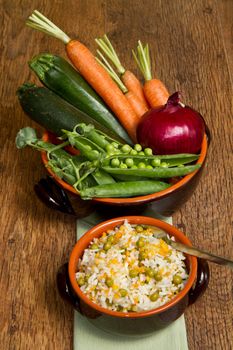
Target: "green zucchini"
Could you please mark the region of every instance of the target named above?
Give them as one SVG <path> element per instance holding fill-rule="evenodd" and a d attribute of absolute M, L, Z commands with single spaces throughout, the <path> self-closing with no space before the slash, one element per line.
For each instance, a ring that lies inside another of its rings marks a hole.
<path fill-rule="evenodd" d="M 34 57 L 29 63 L 30 68 L 35 72 L 44 85 L 54 92 L 59 95 L 74 106 L 117 134 L 128 143 L 132 144 L 132 143 L 127 133 L 108 108 L 99 96 L 85 80 L 64 58 L 46 53 Z"/>
<path fill-rule="evenodd" d="M 108 129 L 103 126 L 93 119 L 64 100 L 56 94 L 44 87 L 37 87 L 36 85 L 29 83 L 24 83 L 17 91 L 18 98 L 23 109 L 28 116 L 46 129 L 54 133 L 58 136 L 62 135 L 61 129 L 72 131 L 75 126 L 80 123 L 93 124 L 97 129 L 102 131 L 117 141 L 124 142 L 119 136 L 114 134 Z"/>

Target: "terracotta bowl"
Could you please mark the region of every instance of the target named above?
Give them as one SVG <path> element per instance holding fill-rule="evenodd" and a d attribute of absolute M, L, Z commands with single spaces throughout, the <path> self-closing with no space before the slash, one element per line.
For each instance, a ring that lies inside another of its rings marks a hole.
<path fill-rule="evenodd" d="M 146 204 L 153 202 L 153 206 L 156 212 L 162 215 L 169 216 L 173 214 L 178 209 L 187 201 L 194 191 L 199 181 L 206 159 L 209 139 L 205 133 L 203 140 L 200 155 L 197 164 L 202 164 L 200 168 L 192 173 L 183 177 L 167 189 L 159 192 L 148 195 L 129 198 L 94 198 L 93 202 L 109 210 L 109 206 L 112 206 L 120 208 L 129 208 L 134 209 L 136 206 L 144 208 Z M 46 168 L 49 173 L 59 185 L 73 195 L 78 196 L 78 194 L 73 187 L 59 178 L 47 167 Z M 43 136 L 43 140 L 48 141 L 57 142 L 56 137 L 52 134 L 46 131 Z M 45 152 L 42 152 L 42 161 L 46 167 L 48 160 Z M 67 149 L 74 154 L 78 152 L 71 148 Z M 120 215 L 121 211 L 119 211 Z"/>
<path fill-rule="evenodd" d="M 144 312 L 130 312 L 126 313 L 108 310 L 92 302 L 80 289 L 76 281 L 75 274 L 77 270 L 78 261 L 82 256 L 85 249 L 93 239 L 95 237 L 99 237 L 107 230 L 112 229 L 121 224 L 127 219 L 130 224 L 142 224 L 156 226 L 166 231 L 169 235 L 174 236 L 176 240 L 185 244 L 191 246 L 189 239 L 180 231 L 173 226 L 159 220 L 153 218 L 141 216 L 128 216 L 124 217 L 116 218 L 104 222 L 94 227 L 81 237 L 74 247 L 69 260 L 68 267 L 65 265 L 60 269 L 57 276 L 58 286 L 61 295 L 67 300 L 83 315 L 88 318 L 90 322 L 106 331 L 113 333 L 133 335 L 146 334 L 153 332 L 168 325 L 182 315 L 188 305 L 194 303 L 200 295 L 204 292 L 208 285 L 209 277 L 209 271 L 208 264 L 203 260 L 198 259 L 186 254 L 186 266 L 189 273 L 189 278 L 183 290 L 169 302 L 155 309 Z"/>

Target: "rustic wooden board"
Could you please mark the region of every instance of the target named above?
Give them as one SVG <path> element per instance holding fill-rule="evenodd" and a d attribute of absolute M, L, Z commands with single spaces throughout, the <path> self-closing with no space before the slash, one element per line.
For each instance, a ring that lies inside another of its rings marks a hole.
<path fill-rule="evenodd" d="M 233 2 L 230 0 L 221 0 L 223 1 L 218 1 L 217 4 L 219 19 L 220 23 L 222 36 L 225 50 L 226 58 L 228 62 L 228 69 L 231 76 L 232 82 L 233 80 Z"/>
<path fill-rule="evenodd" d="M 26 80 L 36 81 L 27 67 L 27 60 L 39 52 L 48 51 L 64 55 L 63 44 L 25 27 L 23 20 L 36 8 L 42 11 L 72 36 L 76 35 L 94 51 L 94 38 L 107 32 L 119 49 L 126 66 L 136 71 L 129 53 L 139 39 L 150 42 L 154 70 L 157 76 L 166 83 L 170 91 L 183 90 L 185 103 L 191 104 L 203 114 L 212 132 L 212 140 L 205 172 L 197 190 L 191 199 L 174 217 L 175 224 L 188 234 L 195 244 L 219 254 L 232 257 L 232 119 L 231 103 L 232 89 L 229 72 L 232 65 L 232 46 L 230 38 L 233 5 L 232 1 L 219 1 L 203 0 L 195 1 L 113 0 L 79 0 L 55 1 L 3 0 L 1 8 L 1 82 L 1 156 L 0 171 L 2 192 L 1 217 L 2 238 L 0 248 L 1 269 L 0 340 L 2 349 L 71 349 L 73 311 L 61 301 L 56 290 L 55 275 L 59 266 L 67 260 L 75 239 L 75 219 L 48 210 L 35 198 L 33 186 L 45 172 L 41 164 L 39 154 L 31 150 L 17 151 L 14 145 L 14 138 L 19 128 L 28 125 L 35 125 L 26 118 L 19 106 L 15 93 L 18 86 Z M 211 265 L 211 279 L 210 286 L 204 297 L 188 310 L 186 317 L 190 350 L 222 349 L 227 350 L 232 348 L 232 273 L 226 268 Z"/>

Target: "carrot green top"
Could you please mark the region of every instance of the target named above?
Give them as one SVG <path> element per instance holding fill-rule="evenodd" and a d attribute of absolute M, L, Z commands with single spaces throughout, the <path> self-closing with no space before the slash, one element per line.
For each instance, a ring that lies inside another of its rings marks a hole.
<path fill-rule="evenodd" d="M 46 17 L 37 10 L 34 10 L 31 16 L 27 19 L 26 24 L 28 26 L 34 29 L 38 30 L 56 38 L 60 40 L 65 44 L 66 44 L 72 40 L 68 37 L 66 33 L 65 33 L 58 27 Z"/>
<path fill-rule="evenodd" d="M 95 40 L 98 45 L 102 50 L 106 56 L 110 59 L 111 63 L 116 67 L 117 71 L 120 75 L 122 75 L 124 74 L 126 70 L 125 69 L 122 65 L 117 54 L 110 41 L 106 34 L 101 38 Z M 100 52 L 98 51 L 97 51 L 98 53 Z"/>
<path fill-rule="evenodd" d="M 133 49 L 132 51 L 133 55 L 136 62 L 138 66 L 146 81 L 152 80 L 151 68 L 151 64 L 149 50 L 149 46 L 147 43 L 143 48 L 143 46 L 140 40 L 138 42 L 137 50 L 136 54 Z"/>

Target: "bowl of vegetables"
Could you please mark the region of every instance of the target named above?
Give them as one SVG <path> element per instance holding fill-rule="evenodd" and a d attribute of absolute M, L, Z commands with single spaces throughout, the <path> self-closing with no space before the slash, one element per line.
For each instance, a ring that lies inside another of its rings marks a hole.
<path fill-rule="evenodd" d="M 161 155 L 162 151 L 154 153 L 152 147 L 144 147 L 140 144 L 127 143 L 98 124 L 94 123 L 86 124 L 89 120 L 79 112 L 77 119 L 77 111 L 65 101 L 61 101 L 59 97 L 49 90 L 42 87 L 24 84 L 18 92 L 23 106 L 30 109 L 30 103 L 35 102 L 39 105 L 36 112 L 36 117 L 46 125 L 53 133 L 46 131 L 41 139 L 37 137 L 35 130 L 31 128 L 25 128 L 19 131 L 16 142 L 18 148 L 29 146 L 42 152 L 42 160 L 48 172 L 62 188 L 74 195 L 78 195 L 85 200 L 91 200 L 101 206 L 114 206 L 120 208 L 128 208 L 142 207 L 146 204 L 152 202 L 155 209 L 159 214 L 169 216 L 188 200 L 197 185 L 206 160 L 209 139 L 204 128 L 204 122 L 199 144 L 193 151 L 200 151 L 196 153 L 181 153 L 180 149 L 175 154 L 166 148 L 166 153 Z M 169 100 L 165 107 L 149 110 L 142 119 L 141 123 L 147 123 L 147 119 L 154 115 L 163 114 L 168 105 L 172 110 L 168 115 L 177 114 L 177 109 L 173 105 L 169 106 Z M 60 114 L 64 110 L 74 113 L 75 117 L 71 128 L 67 128 L 67 120 L 61 119 Z M 181 144 L 187 152 L 189 145 L 189 136 L 184 146 L 182 137 L 176 143 L 176 148 Z M 54 130 L 57 134 L 60 129 L 59 137 L 55 135 Z M 178 114 L 180 113 L 179 108 L 185 109 L 179 105 Z M 168 142 L 163 142 L 167 148 Z M 80 124 L 74 124 L 79 120 Z M 53 102 L 54 107 L 50 108 Z M 43 103 L 45 99 L 47 103 Z M 50 102 L 50 106 L 46 105 Z"/>
<path fill-rule="evenodd" d="M 145 335 L 165 327 L 182 315 L 188 305 L 193 304 L 208 286 L 209 276 L 209 269 L 206 261 L 180 252 L 174 248 L 171 242 L 180 242 L 191 247 L 190 242 L 186 236 L 174 227 L 162 221 L 153 218 L 140 216 L 130 216 L 117 218 L 103 222 L 92 228 L 79 239 L 71 252 L 69 263 L 60 268 L 57 275 L 57 281 L 60 294 L 72 304 L 74 308 L 96 326 L 112 333 L 132 335 Z"/>
<path fill-rule="evenodd" d="M 135 156 L 124 154 L 116 157 L 110 156 L 111 160 L 111 164 L 102 167 L 101 172 L 107 170 L 108 174 L 113 175 L 117 182 L 112 182 L 108 184 L 98 185 L 92 186 L 80 192 L 85 199 L 90 199 L 102 206 L 107 205 L 122 207 L 141 206 L 151 202 L 159 214 L 166 215 L 170 215 L 188 200 L 197 185 L 202 172 L 207 152 L 207 136 L 205 135 L 203 139 L 200 155 L 192 155 L 186 154 L 175 156 L 171 155 L 171 158 L 159 156 L 149 156 L 143 155 Z M 80 195 L 74 187 L 56 175 L 48 165 L 48 159 L 47 154 L 43 151 L 42 159 L 49 173 L 63 189 L 74 195 Z M 132 161 L 137 164 L 135 167 L 116 167 L 120 158 L 122 164 L 127 163 L 131 165 Z M 44 141 L 49 141 L 54 140 L 54 136 L 46 131 L 43 136 Z M 187 165 L 180 166 L 181 162 L 189 162 L 189 158 L 193 165 Z M 156 166 L 145 166 L 140 163 L 152 163 Z M 158 172 L 159 180 L 153 176 L 156 171 Z M 73 154 L 77 152 L 73 148 L 68 150 Z M 180 165 L 170 167 L 167 165 L 176 163 Z M 103 181 L 104 174 L 101 174 L 101 181 Z M 141 149 L 139 143 L 136 148 Z M 133 180 L 128 181 L 127 177 Z M 186 170 L 189 174 L 185 175 Z"/>
<path fill-rule="evenodd" d="M 38 11 L 34 11 L 25 24 L 57 38 L 65 44 L 67 54 L 73 65 L 69 64 L 64 58 L 48 53 L 36 55 L 28 64 L 45 86 L 41 87 L 28 83 L 22 85 L 17 91 L 20 104 L 28 116 L 46 129 L 42 138 L 38 138 L 33 128 L 25 128 L 19 131 L 16 142 L 18 148 L 29 146 L 42 152 L 42 160 L 48 172 L 62 188 L 72 194 L 106 207 L 133 208 L 152 202 L 159 214 L 170 215 L 182 205 L 192 194 L 199 180 L 206 159 L 208 144 L 207 128 L 201 115 L 190 107 L 183 105 L 179 91 L 170 96 L 164 84 L 156 78 L 152 77 L 150 57 L 148 44 L 144 45 L 139 41 L 133 56 L 145 80 L 143 86 L 135 75 L 123 66 L 112 44 L 106 35 L 96 40 L 98 47 L 96 58 L 89 49 L 77 40 L 73 40 Z"/>

